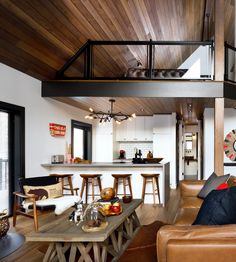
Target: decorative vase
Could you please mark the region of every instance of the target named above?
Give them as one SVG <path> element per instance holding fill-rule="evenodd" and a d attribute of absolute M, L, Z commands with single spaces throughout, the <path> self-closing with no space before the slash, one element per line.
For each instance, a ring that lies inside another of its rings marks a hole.
<path fill-rule="evenodd" d="M 8 211 L 4 210 L 0 213 L 0 238 L 4 237 L 7 233 L 10 227 L 9 219 L 8 218 L 7 212 Z"/>

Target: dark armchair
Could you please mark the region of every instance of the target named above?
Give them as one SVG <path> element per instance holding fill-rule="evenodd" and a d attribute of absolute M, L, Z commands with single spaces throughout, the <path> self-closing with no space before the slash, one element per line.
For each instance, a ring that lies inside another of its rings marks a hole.
<path fill-rule="evenodd" d="M 78 196 L 78 188 L 73 189 L 77 195 L 63 196 L 53 199 L 49 198 L 45 200 L 41 200 L 39 195 L 33 193 L 29 195 L 25 194 L 24 186 L 28 186 L 43 187 L 53 185 L 58 183 L 58 178 L 54 176 L 44 176 L 46 177 L 23 178 L 19 179 L 19 183 L 21 192 L 14 192 L 13 222 L 13 226 L 17 225 L 16 224 L 17 215 L 23 215 L 30 218 L 34 219 L 35 230 L 38 231 L 38 220 L 37 209 L 42 209 L 40 210 L 52 208 L 57 208 L 57 205 L 62 205 L 62 212 L 71 206 L 80 199 Z M 71 190 L 71 188 L 66 189 L 62 183 L 62 190 Z M 25 205 L 26 201 L 30 202 L 26 210 Z M 44 191 L 43 190 L 35 190 L 32 192 Z M 32 210 L 32 212 L 28 212 L 28 209 Z"/>

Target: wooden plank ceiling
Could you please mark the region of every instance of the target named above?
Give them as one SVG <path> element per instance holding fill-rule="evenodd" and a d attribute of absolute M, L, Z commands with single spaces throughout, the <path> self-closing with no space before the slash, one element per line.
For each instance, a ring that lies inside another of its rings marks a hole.
<path fill-rule="evenodd" d="M 65 63 L 88 39 L 97 40 L 148 40 L 199 41 L 212 39 L 214 32 L 214 0 L 92 0 L 0 0 L 0 62 L 17 69 L 40 80 L 50 80 L 55 78 L 55 74 Z M 146 67 L 146 47 L 125 46 L 121 47 L 106 47 L 94 48 L 94 69 L 95 76 L 111 76 L 123 75 L 129 67 L 136 67 L 136 61 L 140 60 Z M 186 99 L 158 99 L 118 98 L 115 106 L 116 110 L 129 113 L 135 112 L 139 115 L 147 115 L 155 113 L 167 113 L 175 111 L 188 120 L 189 118 L 186 106 L 190 102 Z M 154 68 L 175 68 L 191 54 L 193 48 L 173 47 L 162 47 L 155 50 L 157 59 Z M 96 110 L 101 109 L 106 111 L 109 107 L 108 98 L 82 98 L 74 100 L 68 98 L 63 101 L 85 109 L 93 105 Z M 225 0 L 225 40 L 234 45 L 234 8 L 232 0 Z M 212 100 L 201 99 L 194 99 L 190 101 L 193 105 L 194 110 L 192 114 L 196 119 L 201 117 L 203 108 L 207 105 L 212 106 Z M 83 59 L 81 58 L 75 65 L 68 74 L 81 74 L 82 70 Z M 209 14 L 209 23 L 206 15 Z M 139 112 L 142 107 L 144 111 Z"/>
<path fill-rule="evenodd" d="M 213 0 L 136 0 L 31 0 L 1 0 L 0 5 L 0 61 L 41 80 L 55 79 L 55 74 L 72 55 L 89 39 L 96 40 L 174 40 L 178 41 L 185 40 L 192 40 L 201 41 L 213 36 Z M 94 57 L 95 76 L 112 76 L 123 75 L 129 67 L 136 66 L 136 61 L 140 59 L 144 66 L 146 65 L 146 47 L 129 46 L 121 48 L 108 46 L 104 47 L 94 48 Z M 156 55 L 155 68 L 176 68 L 194 49 L 187 47 L 156 48 Z M 233 9 L 232 0 L 225 0 L 226 19 L 225 24 L 226 40 L 233 44 Z M 70 74 L 74 73 L 81 74 L 82 58 L 72 70 Z M 208 31 L 206 13 L 210 14 L 209 21 L 210 27 Z"/>

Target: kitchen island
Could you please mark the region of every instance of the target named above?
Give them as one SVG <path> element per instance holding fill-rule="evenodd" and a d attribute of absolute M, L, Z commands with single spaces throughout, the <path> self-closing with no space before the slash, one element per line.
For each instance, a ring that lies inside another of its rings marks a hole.
<path fill-rule="evenodd" d="M 165 162 L 157 164 L 135 164 L 127 162 L 122 163 L 116 162 L 115 163 L 109 162 L 104 163 L 96 162 L 98 163 L 84 164 L 42 164 L 42 168 L 43 167 L 48 170 L 48 174 L 53 173 L 63 174 L 64 173 L 69 173 L 74 174 L 73 179 L 73 186 L 81 188 L 82 178 L 81 180 L 80 174 L 103 174 L 101 179 L 103 188 L 108 187 L 113 187 L 113 179 L 112 174 L 132 174 L 131 179 L 132 186 L 133 192 L 133 198 L 141 198 L 143 181 L 142 178 L 141 173 L 156 173 L 160 174 L 159 178 L 160 196 L 161 203 L 164 207 L 168 201 L 169 197 L 170 185 L 170 166 L 169 162 L 165 163 Z M 153 203 L 153 197 L 150 195 L 146 195 L 145 199 L 145 203 Z M 149 182 L 146 187 L 146 192 L 152 192 L 152 186 Z M 121 187 L 119 192 L 123 192 Z"/>

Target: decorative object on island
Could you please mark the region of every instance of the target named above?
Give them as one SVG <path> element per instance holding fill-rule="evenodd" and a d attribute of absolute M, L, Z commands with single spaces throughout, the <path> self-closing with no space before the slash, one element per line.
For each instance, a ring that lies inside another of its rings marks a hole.
<path fill-rule="evenodd" d="M 126 154 L 125 150 L 120 150 L 120 154 L 119 159 L 125 159 L 126 158 L 125 154 Z"/>
<path fill-rule="evenodd" d="M 0 213 L 0 238 L 4 237 L 7 233 L 9 229 L 10 226 L 7 213 L 7 210 L 6 209 L 1 212 Z"/>
<path fill-rule="evenodd" d="M 226 135 L 224 142 L 224 150 L 227 157 L 232 161 L 236 161 L 236 129 L 233 130 Z"/>
<path fill-rule="evenodd" d="M 65 136 L 66 128 L 66 126 L 64 125 L 62 125 L 54 123 L 49 123 L 49 128 L 51 136 Z"/>
<path fill-rule="evenodd" d="M 72 159 L 71 148 L 71 144 L 68 144 L 66 141 L 66 155 L 65 162 L 68 163 L 72 163 Z"/>
<path fill-rule="evenodd" d="M 121 124 L 122 121 L 127 120 L 131 120 L 136 117 L 136 114 L 134 112 L 132 115 L 121 113 L 123 112 L 114 113 L 113 110 L 113 105 L 115 101 L 114 99 L 110 99 L 109 102 L 111 103 L 111 107 L 109 111 L 107 112 L 97 111 L 97 112 L 95 111 L 91 108 L 89 108 L 90 114 L 85 116 L 86 119 L 98 119 L 101 125 L 103 123 L 110 122 L 113 118 L 117 124 Z"/>

